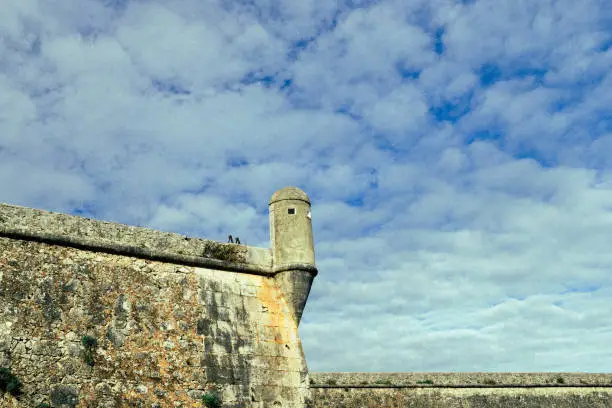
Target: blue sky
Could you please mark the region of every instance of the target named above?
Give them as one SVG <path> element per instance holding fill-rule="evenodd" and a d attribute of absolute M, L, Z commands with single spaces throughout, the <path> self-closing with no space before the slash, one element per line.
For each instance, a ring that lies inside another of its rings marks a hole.
<path fill-rule="evenodd" d="M 492 0 L 274 1 L 188 0 L 177 1 L 87 0 L 6 0 L 0 15 L 0 201 L 221 240 L 231 233 L 250 245 L 269 247 L 267 202 L 274 190 L 297 185 L 311 196 L 318 274 L 299 329 L 310 371 L 609 371 L 612 364 L 612 257 L 609 246 L 612 225 L 612 11 L 609 0 Z"/>

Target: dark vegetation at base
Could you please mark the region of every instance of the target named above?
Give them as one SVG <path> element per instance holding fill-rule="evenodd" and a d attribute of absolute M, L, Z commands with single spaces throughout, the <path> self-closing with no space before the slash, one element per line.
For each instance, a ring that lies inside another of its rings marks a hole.
<path fill-rule="evenodd" d="M 85 349 L 84 350 L 83 358 L 85 363 L 93 367 L 94 365 L 94 353 L 97 346 L 97 339 L 93 337 L 87 335 L 82 337 L 82 343 Z"/>
<path fill-rule="evenodd" d="M 218 396 L 216 394 L 208 392 L 202 396 L 202 401 L 205 407 L 208 408 L 219 408 L 221 407 L 221 403 Z"/>
<path fill-rule="evenodd" d="M 11 373 L 10 369 L 4 367 L 0 367 L 0 391 L 7 392 L 13 396 L 17 396 L 21 394 L 21 383 L 19 379 L 15 375 Z"/>

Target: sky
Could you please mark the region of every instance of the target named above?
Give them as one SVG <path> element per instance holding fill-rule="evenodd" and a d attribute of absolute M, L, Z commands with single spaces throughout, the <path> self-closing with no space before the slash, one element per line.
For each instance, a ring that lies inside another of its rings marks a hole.
<path fill-rule="evenodd" d="M 612 365 L 612 81 L 612 3 L 608 0 L 241 0 L 0 0 L 0 202 L 124 223 L 222 241 L 230 234 L 253 246 L 269 247 L 268 201 L 273 192 L 285 186 L 300 186 L 311 198 L 318 275 L 315 279 L 299 329 L 309 371 L 388 372 L 431 371 L 546 371 L 609 372 Z"/>

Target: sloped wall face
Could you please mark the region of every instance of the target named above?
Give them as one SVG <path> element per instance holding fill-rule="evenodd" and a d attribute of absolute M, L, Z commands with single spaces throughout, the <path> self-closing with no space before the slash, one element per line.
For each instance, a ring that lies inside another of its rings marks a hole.
<path fill-rule="evenodd" d="M 505 408 L 510 407 L 543 408 L 612 407 L 612 374 L 584 373 L 471 373 L 467 372 L 429 373 L 408 372 L 404 373 L 310 373 L 312 403 L 306 406 L 313 408 L 325 407 L 334 408 L 389 408 L 393 407 L 444 408 Z"/>
<path fill-rule="evenodd" d="M 14 239 L 0 238 L 0 367 L 8 367 L 23 383 L 21 397 L 11 403 L 29 407 L 44 403 L 56 407 L 203 407 L 202 396 L 207 393 L 218 396 L 224 407 L 303 407 L 308 391 L 307 369 L 295 322 L 273 278 L 177 265 Z"/>
<path fill-rule="evenodd" d="M 612 407 L 612 392 L 605 388 L 538 388 L 532 389 L 518 388 L 496 389 L 492 388 L 482 389 L 433 388 L 427 389 L 378 389 L 336 388 L 334 389 L 314 389 L 312 394 L 313 402 L 307 407 L 316 408 L 322 407 L 333 408 L 492 408 L 507 408 L 512 407 L 535 408 L 553 408 Z"/>

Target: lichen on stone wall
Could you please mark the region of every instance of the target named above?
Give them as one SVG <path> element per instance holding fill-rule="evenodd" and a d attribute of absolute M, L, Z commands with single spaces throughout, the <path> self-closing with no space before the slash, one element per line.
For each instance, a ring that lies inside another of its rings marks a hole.
<path fill-rule="evenodd" d="M 307 373 L 296 327 L 278 287 L 271 277 L 202 268 L 0 237 L 0 366 L 8 367 L 24 383 L 24 393 L 17 399 L 0 394 L 0 408 L 35 407 L 45 403 L 54 408 L 63 407 L 165 407 L 202 408 L 203 396 L 214 386 L 223 408 L 259 408 L 281 402 L 284 408 L 302 408 L 307 385 L 302 379 Z M 221 247 L 232 247 L 228 254 L 241 256 L 245 251 L 243 246 L 216 244 Z M 234 263 L 237 259 L 221 252 L 212 254 Z"/>

